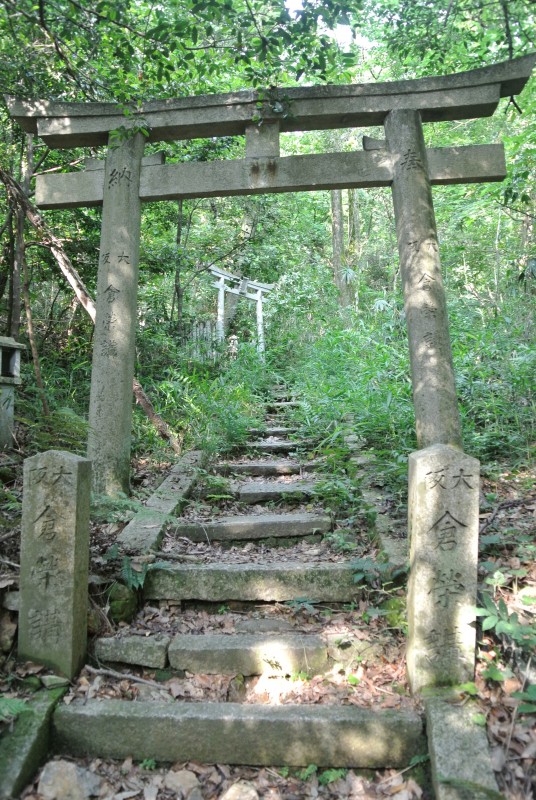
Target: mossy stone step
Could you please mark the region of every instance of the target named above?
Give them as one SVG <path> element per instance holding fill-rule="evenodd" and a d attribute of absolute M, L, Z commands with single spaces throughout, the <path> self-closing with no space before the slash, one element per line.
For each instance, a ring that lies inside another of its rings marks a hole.
<path fill-rule="evenodd" d="M 148 573 L 144 587 L 144 597 L 149 600 L 195 600 L 218 602 L 231 600 L 281 602 L 305 598 L 313 602 L 351 602 L 360 591 L 354 580 L 354 571 L 347 562 L 334 563 L 330 562 L 285 562 L 273 564 L 237 564 L 173 565 L 166 569 L 154 569 Z"/>
<path fill-rule="evenodd" d="M 250 441 L 246 443 L 246 447 L 250 450 L 255 450 L 268 453 L 287 453 L 296 450 L 300 443 L 288 440 L 259 440 L 257 441 Z"/>
<path fill-rule="evenodd" d="M 204 635 L 182 634 L 171 636 L 156 634 L 146 636 L 134 635 L 120 635 L 98 638 L 94 644 L 94 655 L 99 661 L 163 669 L 169 665 L 172 669 L 187 670 L 193 673 L 249 676 L 264 674 L 284 676 L 305 672 L 311 675 L 323 672 L 327 665 L 327 645 L 319 636 L 288 632 L 286 633 L 242 633 L 228 634 L 208 633 Z"/>
<path fill-rule="evenodd" d="M 413 757 L 426 752 L 422 720 L 415 711 L 373 710 L 353 706 L 285 705 L 275 706 L 229 703 L 176 703 L 111 700 L 90 700 L 83 704 L 74 703 L 60 707 L 53 717 L 54 749 L 60 754 L 80 757 L 124 759 L 129 756 L 136 760 L 152 758 L 159 762 L 190 761 L 206 763 L 303 766 L 313 763 L 319 766 L 367 768 L 405 768 Z"/>
<path fill-rule="evenodd" d="M 291 434 L 296 432 L 296 428 L 287 427 L 281 426 L 269 426 L 264 428 L 250 428 L 248 432 L 251 436 L 256 435 L 267 437 L 274 436 L 283 436 Z"/>
<path fill-rule="evenodd" d="M 327 647 L 319 637 L 311 635 L 264 635 L 240 633 L 236 634 L 178 635 L 173 638 L 168 651 L 169 663 L 173 669 L 187 670 L 194 673 L 235 675 L 240 674 L 245 676 L 265 674 L 284 676 L 305 672 L 311 675 L 323 672 L 327 664 Z"/>
<path fill-rule="evenodd" d="M 233 491 L 241 502 L 252 504 L 283 499 L 294 496 L 301 496 L 309 497 L 314 493 L 315 481 L 302 481 L 284 482 L 280 481 L 258 482 L 252 482 L 232 486 Z"/>
<path fill-rule="evenodd" d="M 300 401 L 294 400 L 277 400 L 268 402 L 266 408 L 268 413 L 273 412 L 278 412 L 285 411 L 291 409 L 300 407 L 302 405 Z"/>
<path fill-rule="evenodd" d="M 174 532 L 179 536 L 186 537 L 195 542 L 249 540 L 255 540 L 275 537 L 280 538 L 296 537 L 319 533 L 324 533 L 331 530 L 332 524 L 331 518 L 327 515 L 308 513 L 291 513 L 281 514 L 240 515 L 221 518 L 215 521 L 199 522 L 185 522 L 175 525 Z"/>
<path fill-rule="evenodd" d="M 245 462 L 223 462 L 212 466 L 211 469 L 216 474 L 228 475 L 232 474 L 241 475 L 248 475 L 254 477 L 268 477 L 280 475 L 295 475 L 304 472 L 311 472 L 318 468 L 322 464 L 318 461 L 306 462 L 302 464 L 296 461 L 287 459 L 257 461 L 253 460 Z"/>

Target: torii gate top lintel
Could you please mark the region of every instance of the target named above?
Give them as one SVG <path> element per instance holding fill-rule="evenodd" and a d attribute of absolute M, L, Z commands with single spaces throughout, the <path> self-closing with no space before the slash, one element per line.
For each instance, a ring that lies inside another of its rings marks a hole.
<path fill-rule="evenodd" d="M 492 115 L 501 97 L 518 94 L 526 83 L 536 62 L 535 53 L 517 59 L 465 72 L 445 76 L 369 84 L 333 85 L 276 89 L 264 103 L 262 115 L 264 121 L 277 123 L 281 131 L 289 131 L 369 126 L 382 123 L 390 111 L 402 108 L 420 111 L 423 123 Z M 164 141 L 212 136 L 243 135 L 258 111 L 259 95 L 255 90 L 230 93 L 150 101 L 131 111 L 128 117 L 124 115 L 122 106 L 116 103 L 71 103 L 58 101 L 28 100 L 5 97 L 9 111 L 25 131 L 36 133 L 51 147 L 95 146 L 107 143 L 110 131 L 120 127 L 145 123 L 149 129 L 149 141 Z"/>

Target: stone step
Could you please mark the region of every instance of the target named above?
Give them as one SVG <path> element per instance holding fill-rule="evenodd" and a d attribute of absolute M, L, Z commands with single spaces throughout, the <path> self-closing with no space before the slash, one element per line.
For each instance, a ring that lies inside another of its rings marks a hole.
<path fill-rule="evenodd" d="M 405 768 L 413 757 L 426 753 L 422 719 L 414 710 L 371 710 L 354 706 L 302 705 L 261 705 L 230 703 L 193 702 L 189 703 L 112 700 L 102 699 L 60 706 L 52 718 L 53 747 L 58 754 L 80 757 L 124 759 L 129 756 L 138 761 L 151 758 L 159 762 L 194 761 L 202 763 L 305 766 L 312 763 L 327 767 L 384 768 Z"/>
<path fill-rule="evenodd" d="M 241 675 L 248 676 L 257 675 L 284 676 L 304 672 L 310 675 L 322 673 L 327 667 L 328 647 L 319 636 L 296 633 L 275 634 L 247 633 L 223 634 L 212 633 L 204 635 L 183 634 L 172 636 L 157 634 L 148 636 L 134 635 L 121 635 L 97 638 L 94 643 L 94 654 L 98 661 L 142 666 L 159 669 L 169 666 L 174 669 L 203 674 Z"/>
<path fill-rule="evenodd" d="M 272 412 L 279 412 L 297 408 L 301 406 L 301 402 L 296 400 L 282 400 L 280 401 L 274 401 L 268 402 L 266 408 L 268 413 Z"/>
<path fill-rule="evenodd" d="M 238 475 L 240 474 L 253 476 L 266 477 L 280 475 L 292 475 L 299 474 L 303 471 L 312 471 L 315 467 L 312 462 L 303 465 L 298 462 L 291 460 L 282 460 L 265 461 L 227 462 L 220 463 L 212 466 L 212 471 L 216 473 L 225 475 L 234 474 Z"/>
<path fill-rule="evenodd" d="M 298 562 L 285 562 L 273 564 L 238 564 L 172 565 L 168 568 L 149 570 L 144 586 L 144 597 L 148 600 L 195 600 L 218 602 L 231 600 L 281 602 L 305 598 L 312 602 L 351 602 L 361 591 L 354 581 L 354 572 L 347 562 L 320 562 L 316 563 Z"/>
<path fill-rule="evenodd" d="M 252 616 L 235 623 L 235 632 L 227 634 L 209 633 L 203 635 L 185 634 L 176 635 L 144 632 L 130 634 L 123 629 L 113 636 L 96 638 L 93 643 L 93 654 L 99 663 L 111 663 L 161 669 L 169 667 L 201 674 L 290 675 L 305 672 L 311 675 L 321 673 L 332 668 L 350 669 L 365 658 L 368 663 L 385 663 L 385 642 L 380 639 L 358 637 L 350 633 L 330 632 L 318 635 L 306 634 L 296 631 L 291 623 L 284 619 Z"/>
<path fill-rule="evenodd" d="M 311 675 L 323 672 L 327 664 L 327 648 L 319 637 L 310 635 L 263 635 L 242 633 L 238 634 L 178 635 L 173 638 L 168 651 L 169 663 L 173 669 L 187 670 L 192 673 L 238 675 L 250 676 L 259 674 L 284 676 L 305 672 Z"/>
<path fill-rule="evenodd" d="M 275 436 L 284 436 L 295 432 L 296 428 L 287 427 L 283 426 L 270 426 L 263 428 L 252 428 L 247 432 L 251 435 L 257 435 L 266 437 Z"/>
<path fill-rule="evenodd" d="M 222 474 L 248 475 L 252 477 L 271 477 L 279 475 L 294 475 L 304 473 L 310 473 L 322 468 L 325 464 L 324 459 L 315 459 L 308 461 L 300 462 L 290 459 L 276 459 L 272 460 L 261 460 L 257 461 L 253 460 L 245 462 L 232 462 L 222 463 L 212 468 L 213 470 Z"/>
<path fill-rule="evenodd" d="M 304 496 L 308 497 L 313 494 L 316 483 L 313 481 L 300 481 L 286 482 L 278 481 L 256 482 L 253 481 L 245 484 L 232 484 L 232 490 L 241 502 L 252 504 L 262 502 L 267 502 L 282 499 L 286 499 L 293 496 Z"/>
<path fill-rule="evenodd" d="M 258 440 L 256 441 L 250 441 L 246 443 L 246 447 L 250 450 L 255 450 L 268 453 L 288 453 L 296 450 L 300 443 L 288 440 Z"/>
<path fill-rule="evenodd" d="M 332 527 L 331 518 L 327 515 L 303 512 L 299 513 L 276 514 L 242 515 L 228 517 L 223 517 L 215 521 L 199 522 L 183 522 L 176 525 L 174 530 L 177 535 L 189 538 L 195 542 L 241 540 L 254 540 L 275 537 L 279 538 L 302 536 L 330 531 Z"/>

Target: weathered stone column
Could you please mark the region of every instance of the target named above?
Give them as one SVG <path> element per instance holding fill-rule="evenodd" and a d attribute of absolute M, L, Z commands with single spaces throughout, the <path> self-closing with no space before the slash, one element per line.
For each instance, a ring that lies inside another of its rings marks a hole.
<path fill-rule="evenodd" d="M 257 330 L 257 348 L 262 360 L 264 358 L 265 347 L 264 332 L 263 309 L 263 295 L 260 289 L 256 293 L 256 308 Z"/>
<path fill-rule="evenodd" d="M 20 659 L 27 659 L 45 664 L 71 679 L 82 665 L 86 650 L 89 543 L 89 505 L 91 485 L 91 464 L 89 460 L 62 451 L 49 451 L 25 460 L 21 547 L 20 598 L 18 653 Z"/>
<path fill-rule="evenodd" d="M 217 315 L 216 326 L 217 339 L 218 343 L 223 342 L 225 337 L 225 281 L 224 277 L 220 277 L 217 285 L 218 287 Z"/>
<path fill-rule="evenodd" d="M 479 461 L 450 446 L 438 444 L 409 455 L 409 498 L 410 572 L 408 588 L 408 632 L 407 663 L 408 677 L 413 693 L 425 687 L 462 683 L 473 678 L 476 635 L 474 610 L 476 605 L 479 513 Z"/>
<path fill-rule="evenodd" d="M 410 546 L 410 572 L 408 588 L 408 645 L 407 662 L 408 680 L 414 693 L 428 686 L 441 686 L 471 680 L 474 668 L 476 587 L 477 583 L 479 464 L 477 460 L 463 454 L 461 430 L 449 334 L 446 301 L 442 280 L 436 227 L 421 120 L 418 111 L 391 111 L 384 122 L 394 173 L 392 188 L 408 333 L 417 439 L 420 450 L 410 455 L 408 511 Z"/>
<path fill-rule="evenodd" d="M 89 420 L 88 457 L 93 461 L 93 486 L 97 493 L 110 495 L 129 492 L 130 452 L 136 329 L 137 325 L 137 293 L 141 210 L 139 196 L 139 182 L 144 143 L 143 135 L 139 133 L 117 144 L 111 139 L 106 160 L 96 310 Z"/>
<path fill-rule="evenodd" d="M 392 188 L 410 353 L 411 371 L 418 446 L 422 449 L 437 442 L 462 447 L 461 431 L 451 351 L 445 296 L 442 280 L 436 226 L 421 119 L 418 111 L 402 110 L 389 112 L 385 121 L 386 140 L 394 162 L 394 176 Z"/>
<path fill-rule="evenodd" d="M 24 345 L 18 343 L 11 337 L 0 337 L 0 449 L 13 447 L 14 417 L 15 387 L 21 383 L 20 372 L 20 363 L 21 351 L 26 349 Z"/>

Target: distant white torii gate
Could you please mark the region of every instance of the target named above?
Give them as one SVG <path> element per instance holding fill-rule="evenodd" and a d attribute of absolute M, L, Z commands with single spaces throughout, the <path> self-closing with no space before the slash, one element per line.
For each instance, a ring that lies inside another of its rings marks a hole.
<path fill-rule="evenodd" d="M 225 292 L 245 297 L 256 302 L 257 338 L 257 349 L 262 358 L 265 350 L 263 310 L 264 293 L 267 293 L 273 289 L 274 284 L 266 284 L 229 273 L 216 267 L 210 267 L 210 273 L 218 279 L 212 285 L 218 289 L 218 299 L 216 332 L 218 342 L 223 342 L 225 337 L 224 325 L 225 317 Z"/>

